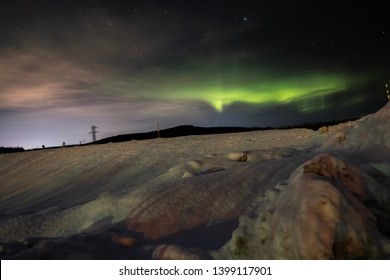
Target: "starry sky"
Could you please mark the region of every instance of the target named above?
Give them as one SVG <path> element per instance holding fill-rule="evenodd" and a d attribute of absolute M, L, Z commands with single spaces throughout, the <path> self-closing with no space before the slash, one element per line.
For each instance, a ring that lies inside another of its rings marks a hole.
<path fill-rule="evenodd" d="M 98 127 L 98 139 L 114 135 L 155 130 L 158 120 L 162 129 L 184 124 L 203 126 L 284 126 L 359 117 L 376 111 L 386 103 L 385 83 L 390 79 L 389 8 L 385 1 L 288 1 L 268 0 L 264 1 L 180 0 L 134 0 L 120 1 L 2 0 L 0 7 L 0 145 L 30 148 L 92 141 L 89 133 L 93 124 Z"/>

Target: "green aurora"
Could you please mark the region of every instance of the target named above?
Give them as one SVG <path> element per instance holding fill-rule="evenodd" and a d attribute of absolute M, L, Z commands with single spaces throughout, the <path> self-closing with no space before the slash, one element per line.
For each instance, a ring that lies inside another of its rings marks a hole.
<path fill-rule="evenodd" d="M 180 68 L 169 71 L 169 70 L 142 73 L 131 79 L 122 78 L 122 82 L 111 85 L 104 90 L 113 92 L 114 87 L 120 95 L 151 99 L 194 101 L 204 102 L 212 106 L 214 110 L 221 113 L 227 107 L 238 103 L 264 106 L 282 104 L 297 104 L 296 110 L 301 113 L 308 113 L 329 108 L 333 104 L 328 104 L 327 98 L 340 92 L 364 83 L 370 80 L 370 75 L 366 74 L 348 75 L 344 73 L 295 71 L 289 73 L 278 71 L 269 71 L 243 67 L 238 65 L 235 69 L 231 67 L 208 67 Z"/>
<path fill-rule="evenodd" d="M 294 100 L 301 98 L 319 99 L 318 108 L 324 109 L 325 104 L 321 101 L 327 95 L 333 94 L 346 88 L 348 83 L 344 79 L 337 76 L 315 76 L 300 80 L 290 79 L 286 79 L 260 80 L 256 82 L 230 85 L 229 86 L 212 83 L 208 85 L 202 85 L 191 87 L 187 87 L 180 88 L 175 91 L 169 91 L 169 88 L 163 95 L 173 99 L 197 100 L 206 102 L 213 106 L 216 111 L 222 112 L 225 107 L 237 103 L 263 104 L 288 103 Z M 307 106 L 303 104 L 299 111 L 304 112 L 318 109 Z"/>

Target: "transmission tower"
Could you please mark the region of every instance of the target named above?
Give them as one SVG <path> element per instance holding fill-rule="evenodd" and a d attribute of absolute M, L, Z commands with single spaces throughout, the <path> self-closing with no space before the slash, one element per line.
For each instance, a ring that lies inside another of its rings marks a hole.
<path fill-rule="evenodd" d="M 99 127 L 94 126 L 91 126 L 91 132 L 87 133 L 90 134 L 92 134 L 92 142 L 95 142 L 96 140 L 96 134 L 99 133 L 99 132 L 95 129 Z"/>

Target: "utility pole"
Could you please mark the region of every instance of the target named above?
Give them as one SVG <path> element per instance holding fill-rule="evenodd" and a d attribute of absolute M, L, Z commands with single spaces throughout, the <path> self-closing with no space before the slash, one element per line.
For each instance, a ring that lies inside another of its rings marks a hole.
<path fill-rule="evenodd" d="M 160 130 L 159 121 L 157 121 L 157 138 L 160 138 Z"/>
<path fill-rule="evenodd" d="M 96 140 L 96 133 L 100 133 L 95 129 L 99 127 L 97 127 L 93 125 L 92 127 L 91 125 L 91 132 L 87 133 L 90 134 L 92 134 L 92 142 L 95 142 Z"/>

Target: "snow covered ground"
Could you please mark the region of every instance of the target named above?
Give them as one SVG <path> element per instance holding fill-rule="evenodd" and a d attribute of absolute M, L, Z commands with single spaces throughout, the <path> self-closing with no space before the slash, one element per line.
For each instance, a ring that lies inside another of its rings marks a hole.
<path fill-rule="evenodd" d="M 390 129 L 390 103 L 378 112 L 355 122 L 341 124 L 319 132 L 305 129 L 279 130 L 160 139 L 32 151 L 21 153 L 0 155 L 0 258 L 45 259 L 243 259 L 388 259 L 390 255 Z"/>

